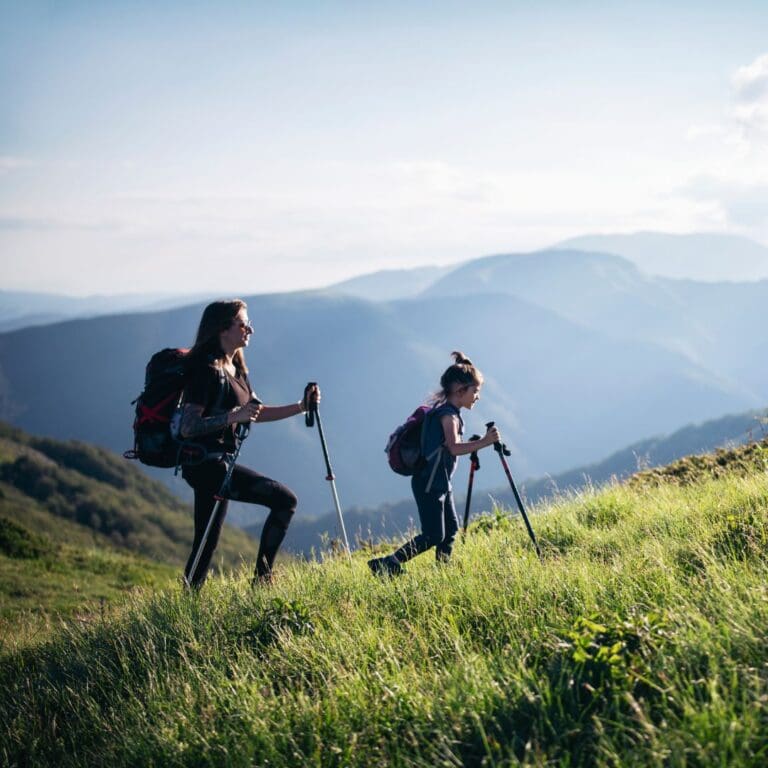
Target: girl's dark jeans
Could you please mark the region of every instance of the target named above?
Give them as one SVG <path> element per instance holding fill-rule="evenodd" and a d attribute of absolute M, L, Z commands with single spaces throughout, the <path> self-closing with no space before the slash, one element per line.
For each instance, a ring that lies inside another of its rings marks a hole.
<path fill-rule="evenodd" d="M 434 546 L 436 550 L 437 561 L 447 561 L 450 557 L 455 539 L 459 529 L 459 524 L 451 491 L 438 492 L 434 491 L 426 492 L 428 477 L 417 474 L 412 477 L 411 484 L 419 515 L 422 532 L 409 541 L 394 553 L 394 557 L 402 563 Z"/>

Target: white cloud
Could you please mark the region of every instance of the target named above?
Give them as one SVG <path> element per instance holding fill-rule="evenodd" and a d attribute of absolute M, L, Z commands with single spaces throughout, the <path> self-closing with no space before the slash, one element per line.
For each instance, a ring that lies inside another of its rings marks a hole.
<path fill-rule="evenodd" d="M 768 96 L 768 52 L 758 57 L 751 64 L 738 68 L 731 79 L 738 98 L 748 101 L 753 101 Z"/>
<path fill-rule="evenodd" d="M 475 170 L 440 161 L 417 161 L 401 160 L 392 163 L 385 168 L 385 175 L 407 187 L 418 190 L 418 198 L 424 200 L 436 195 L 466 202 L 489 203 L 498 198 L 501 186 L 485 172 Z"/>
<path fill-rule="evenodd" d="M 7 155 L 0 155 L 0 175 L 6 174 L 16 170 L 32 167 L 35 164 L 29 159 L 24 157 Z"/>
<path fill-rule="evenodd" d="M 95 231 L 97 232 L 119 230 L 118 224 L 113 221 L 78 221 L 52 217 L 47 218 L 41 217 L 5 215 L 0 214 L 0 231 L 14 231 L 43 232 L 69 230 Z"/>
<path fill-rule="evenodd" d="M 742 139 L 750 145 L 753 141 L 760 141 L 768 136 L 768 98 L 762 103 L 755 103 L 737 106 L 732 113 L 733 117 L 743 130 Z"/>
<path fill-rule="evenodd" d="M 763 54 L 747 65 L 739 68 L 734 74 L 732 80 L 736 104 L 731 112 L 731 116 L 740 128 L 742 140 L 750 146 L 752 142 L 761 143 L 768 135 L 768 54 Z"/>
<path fill-rule="evenodd" d="M 722 228 L 765 241 L 768 236 L 768 54 L 763 54 L 735 71 L 731 78 L 731 105 L 723 110 L 722 120 L 718 123 L 694 125 L 688 129 L 687 140 L 695 144 L 699 155 L 695 170 L 691 172 L 688 182 L 673 193 L 694 206 L 704 207 L 705 215 Z"/>
<path fill-rule="evenodd" d="M 763 170 L 768 170 L 768 141 L 768 60 L 768 53 L 758 57 L 748 64 L 738 68 L 731 76 L 732 96 L 732 105 L 724 110 L 722 120 L 715 123 L 690 125 L 685 138 L 690 142 L 696 142 L 702 145 L 708 141 L 735 152 L 736 156 L 729 159 L 736 164 L 738 160 L 748 158 L 752 164 L 761 163 Z"/>
<path fill-rule="evenodd" d="M 691 198 L 704 202 L 715 202 L 722 207 L 728 222 L 746 230 L 765 228 L 768 224 L 768 184 L 748 184 L 733 182 L 711 177 L 701 177 L 692 180 L 683 191 Z"/>
<path fill-rule="evenodd" d="M 712 138 L 722 139 L 726 136 L 727 132 L 726 128 L 720 124 L 706 124 L 702 125 L 693 125 L 689 127 L 685 138 L 689 141 L 695 141 Z"/>

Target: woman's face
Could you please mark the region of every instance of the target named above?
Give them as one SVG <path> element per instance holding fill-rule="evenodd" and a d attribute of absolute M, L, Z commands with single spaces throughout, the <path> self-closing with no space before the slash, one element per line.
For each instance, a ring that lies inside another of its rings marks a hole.
<path fill-rule="evenodd" d="M 248 317 L 246 308 L 242 308 L 234 318 L 230 327 L 220 334 L 220 338 L 222 349 L 235 351 L 248 345 L 250 335 L 254 332 Z"/>

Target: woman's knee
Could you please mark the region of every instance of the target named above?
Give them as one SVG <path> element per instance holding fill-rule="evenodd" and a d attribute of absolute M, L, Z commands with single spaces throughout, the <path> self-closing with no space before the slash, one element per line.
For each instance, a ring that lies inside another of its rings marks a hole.
<path fill-rule="evenodd" d="M 290 511 L 291 517 L 298 506 L 298 499 L 294 492 L 285 486 L 280 486 L 279 491 L 276 495 L 275 503 L 273 505 L 273 510 L 278 508 Z"/>

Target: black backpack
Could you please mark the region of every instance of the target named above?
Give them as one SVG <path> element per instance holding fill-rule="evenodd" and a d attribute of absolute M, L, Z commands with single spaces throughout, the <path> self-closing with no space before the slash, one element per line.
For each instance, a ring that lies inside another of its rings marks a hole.
<path fill-rule="evenodd" d="M 136 459 L 149 466 L 166 468 L 203 461 L 207 454 L 203 445 L 181 440 L 178 435 L 178 423 L 180 416 L 180 405 L 185 384 L 187 349 L 165 348 L 152 356 L 146 367 L 144 390 L 133 402 L 136 406 L 133 428 L 134 434 L 134 448 L 124 453 L 125 458 Z"/>

